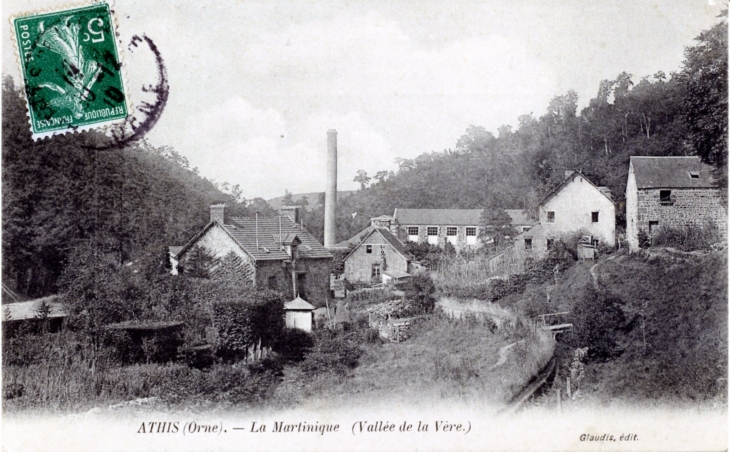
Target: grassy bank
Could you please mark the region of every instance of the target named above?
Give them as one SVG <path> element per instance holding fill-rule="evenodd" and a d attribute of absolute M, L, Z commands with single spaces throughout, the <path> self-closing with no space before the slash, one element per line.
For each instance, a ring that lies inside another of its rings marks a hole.
<path fill-rule="evenodd" d="M 499 407 L 511 398 L 552 356 L 554 343 L 551 337 L 528 323 L 520 321 L 495 331 L 479 319 L 452 320 L 442 314 L 433 314 L 411 328 L 411 338 L 401 343 L 372 343 L 365 345 L 359 366 L 347 375 L 320 375 L 314 378 L 305 378 L 300 369 L 288 368 L 286 380 L 277 390 L 278 396 L 305 407 L 351 406 L 356 407 L 385 404 L 413 406 L 432 405 L 437 406 L 442 403 Z M 501 347 L 515 343 L 503 364 L 493 367 L 499 360 Z"/>

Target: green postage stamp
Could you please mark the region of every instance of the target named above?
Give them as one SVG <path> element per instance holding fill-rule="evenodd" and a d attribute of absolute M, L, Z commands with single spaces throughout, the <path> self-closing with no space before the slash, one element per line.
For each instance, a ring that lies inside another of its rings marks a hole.
<path fill-rule="evenodd" d="M 87 6 L 14 18 L 12 21 L 30 118 L 31 129 L 34 139 L 74 131 L 85 130 L 125 119 L 129 108 L 125 91 L 120 55 L 117 46 L 116 34 L 111 10 L 107 3 L 95 3 Z"/>

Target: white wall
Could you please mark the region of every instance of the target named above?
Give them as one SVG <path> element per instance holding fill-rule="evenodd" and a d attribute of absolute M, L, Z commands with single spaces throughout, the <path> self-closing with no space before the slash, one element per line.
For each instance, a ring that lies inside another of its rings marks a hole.
<path fill-rule="evenodd" d="M 608 198 L 582 176 L 577 176 L 544 204 L 539 207 L 539 221 L 546 229 L 546 235 L 556 237 L 563 233 L 573 232 L 584 229 L 609 246 L 615 246 L 615 205 Z M 555 221 L 551 223 L 547 221 L 549 211 L 555 211 Z M 599 220 L 596 224 L 592 222 L 592 214 L 595 210 L 599 212 Z"/>
<path fill-rule="evenodd" d="M 255 265 L 251 257 L 242 250 L 219 224 L 215 224 L 186 251 L 179 259 L 184 265 L 188 255 L 196 246 L 200 246 L 204 248 L 216 258 L 223 258 L 231 252 L 233 252 L 245 262 L 253 268 Z M 255 284 L 255 272 L 251 272 L 252 280 L 251 282 Z"/>
<path fill-rule="evenodd" d="M 311 333 L 312 327 L 312 311 L 286 311 L 286 326 L 289 328 L 297 328 Z"/>
<path fill-rule="evenodd" d="M 635 251 L 639 249 L 638 242 L 638 194 L 633 166 L 634 165 L 630 165 L 626 191 L 626 235 L 629 245 L 630 251 Z"/>

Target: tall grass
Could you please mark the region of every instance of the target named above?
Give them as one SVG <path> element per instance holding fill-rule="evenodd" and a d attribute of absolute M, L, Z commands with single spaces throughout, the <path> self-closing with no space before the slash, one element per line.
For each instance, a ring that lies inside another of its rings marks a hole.
<path fill-rule="evenodd" d="M 29 335 L 3 341 L 3 408 L 4 412 L 27 411 L 51 412 L 58 411 L 79 411 L 142 398 L 155 397 L 162 403 L 169 405 L 193 406 L 215 404 L 220 406 L 237 405 L 247 406 L 262 403 L 279 381 L 277 365 L 265 361 L 247 366 L 215 365 L 205 371 L 194 369 L 179 363 L 136 365 L 121 366 L 110 353 L 103 353 L 92 373 L 90 346 L 74 333 L 66 332 L 58 334 Z"/>
<path fill-rule="evenodd" d="M 435 284 L 445 293 L 451 293 L 455 290 L 463 292 L 477 293 L 486 289 L 491 279 L 504 278 L 524 271 L 527 255 L 525 250 L 519 250 L 513 246 L 506 249 L 493 256 L 459 254 L 443 258 L 432 276 Z"/>
<path fill-rule="evenodd" d="M 712 245 L 716 244 L 722 240 L 722 235 L 717 225 L 713 221 L 709 221 L 703 224 L 692 224 L 681 227 L 659 227 L 658 230 L 652 233 L 651 242 L 651 246 L 660 246 L 673 247 L 683 251 L 704 250 L 710 249 Z"/>

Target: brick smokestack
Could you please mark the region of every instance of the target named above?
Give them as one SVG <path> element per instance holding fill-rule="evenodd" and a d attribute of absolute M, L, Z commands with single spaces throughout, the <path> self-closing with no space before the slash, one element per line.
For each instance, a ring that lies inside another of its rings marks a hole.
<path fill-rule="evenodd" d="M 327 133 L 327 143 L 328 147 L 327 162 L 327 173 L 325 199 L 324 232 L 324 246 L 331 249 L 336 243 L 336 236 L 335 217 L 337 198 L 337 130 L 330 129 Z"/>

